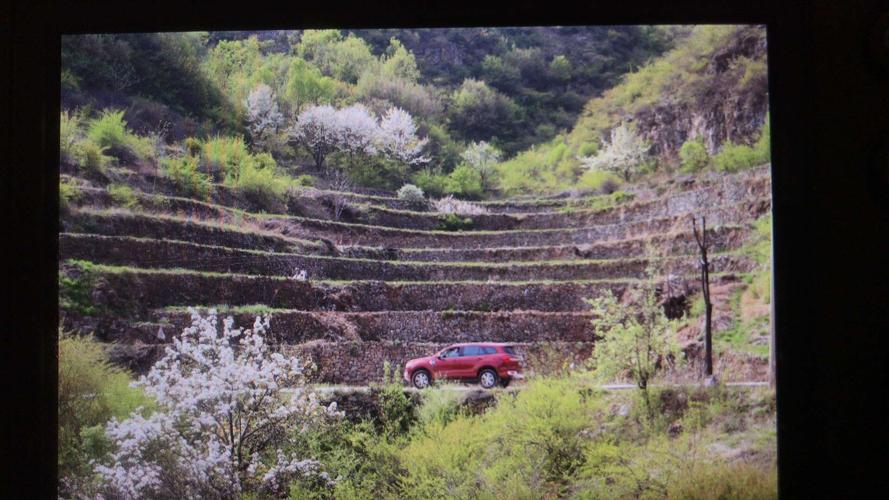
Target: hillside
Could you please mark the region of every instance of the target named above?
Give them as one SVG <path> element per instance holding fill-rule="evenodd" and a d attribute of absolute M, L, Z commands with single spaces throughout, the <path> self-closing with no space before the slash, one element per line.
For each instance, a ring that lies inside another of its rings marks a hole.
<path fill-rule="evenodd" d="M 687 314 L 695 300 L 697 260 L 688 217 L 706 215 L 713 244 L 713 270 L 719 287 L 730 289 L 735 297 L 749 287 L 741 278 L 767 270 L 748 249 L 756 239 L 752 224 L 770 211 L 768 170 L 759 169 L 741 174 L 711 176 L 666 186 L 638 187 L 632 199 L 601 208 L 602 197 L 576 200 L 506 200 L 485 204 L 488 213 L 472 216 L 471 228 L 459 231 L 441 229 L 446 217 L 423 206 L 406 207 L 397 197 L 350 195 L 352 213 L 347 220 L 334 220 L 330 192 L 307 189 L 288 198 L 286 213 L 263 213 L 247 200 L 222 190 L 208 202 L 173 196 L 165 192 L 163 180 L 144 177 L 126 196 L 81 178 L 66 179 L 73 192 L 60 237 L 63 326 L 89 332 L 114 345 L 114 360 L 143 371 L 189 320 L 185 307 L 213 307 L 234 313 L 242 323 L 258 312 L 269 312 L 279 343 L 315 361 L 318 381 L 361 385 L 381 378 L 384 361 L 396 365 L 452 342 L 478 340 L 518 342 L 528 346 L 536 370 L 553 370 L 565 362 L 581 362 L 595 341 L 594 321 L 584 300 L 607 290 L 620 290 L 644 276 L 645 266 L 653 258 L 660 275 L 672 275 L 670 295 L 679 308 L 673 314 Z M 740 311 L 729 294 L 716 307 L 727 319 L 718 320 L 717 336 L 733 334 L 723 344 L 727 380 L 765 377 L 765 350 L 749 326 L 739 333 Z M 697 353 L 696 333 L 685 348 Z M 293 278 L 303 270 L 307 280 Z M 689 328 L 698 328 L 694 316 Z"/>
<path fill-rule="evenodd" d="M 772 498 L 776 489 L 775 395 L 770 386 L 771 178 L 763 31 L 760 27 L 698 26 L 341 31 L 333 30 L 167 34 L 88 35 L 63 39 L 63 108 L 60 115 L 59 258 L 59 498 L 652 498 Z M 401 375 L 409 362 L 459 342 L 512 343 L 493 363 L 519 356 L 524 378 L 511 371 L 490 377 L 490 365 L 467 369 L 465 382 L 494 381 L 481 391 L 436 376 L 431 388 L 406 387 Z M 705 217 L 710 275 L 704 286 L 697 230 Z M 705 376 L 705 318 L 711 317 L 714 378 Z"/>
<path fill-rule="evenodd" d="M 585 167 L 584 158 L 594 157 L 611 142 L 611 132 L 623 123 L 633 129 L 644 147 L 648 159 L 640 173 L 682 170 L 688 173 L 703 169 L 736 170 L 768 162 L 767 144 L 764 152 L 747 151 L 743 147 L 768 139 L 767 126 L 768 100 L 765 29 L 759 26 L 696 26 L 688 35 L 678 38 L 673 49 L 636 70 L 623 75 L 619 84 L 588 101 L 572 130 L 498 165 L 500 189 L 508 193 L 549 192 L 576 187 L 588 189 L 600 186 L 607 172 Z M 695 148 L 694 162 L 681 156 L 682 147 Z"/>

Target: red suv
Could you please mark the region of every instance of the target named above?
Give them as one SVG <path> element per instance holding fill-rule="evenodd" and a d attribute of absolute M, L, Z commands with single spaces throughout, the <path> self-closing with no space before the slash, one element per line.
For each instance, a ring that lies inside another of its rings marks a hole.
<path fill-rule="evenodd" d="M 477 380 L 482 387 L 488 389 L 499 384 L 505 388 L 511 380 L 523 378 L 522 369 L 522 359 L 514 345 L 498 343 L 468 343 L 451 345 L 435 355 L 411 360 L 405 365 L 404 379 L 419 389 L 427 388 L 434 380 L 447 379 Z"/>

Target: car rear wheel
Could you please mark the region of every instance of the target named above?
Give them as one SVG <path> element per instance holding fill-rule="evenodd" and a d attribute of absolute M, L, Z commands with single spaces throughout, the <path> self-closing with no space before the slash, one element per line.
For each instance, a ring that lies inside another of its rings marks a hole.
<path fill-rule="evenodd" d="M 412 382 L 414 386 L 418 389 L 424 389 L 428 387 L 431 382 L 431 378 L 429 374 L 426 370 L 417 370 L 412 376 Z"/>
<path fill-rule="evenodd" d="M 479 374 L 479 382 L 482 388 L 489 389 L 495 387 L 499 382 L 499 378 L 496 372 L 493 369 L 487 368 L 482 370 Z"/>

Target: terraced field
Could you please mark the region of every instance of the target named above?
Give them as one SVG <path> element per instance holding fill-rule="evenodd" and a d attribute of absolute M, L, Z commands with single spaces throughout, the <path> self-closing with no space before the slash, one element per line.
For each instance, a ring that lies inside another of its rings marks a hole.
<path fill-rule="evenodd" d="M 707 216 L 713 278 L 731 284 L 756 269 L 757 262 L 740 250 L 748 240 L 752 222 L 770 211 L 771 189 L 768 166 L 738 174 L 676 179 L 659 186 L 639 186 L 622 200 L 598 198 L 525 198 L 481 203 L 489 213 L 473 216 L 463 231 L 443 230 L 442 216 L 425 205 L 411 204 L 394 197 L 307 190 L 289 194 L 286 202 L 269 210 L 220 187 L 211 201 L 200 201 L 174 196 L 162 179 L 133 179 L 135 198 L 123 204 L 99 184 L 71 177 L 79 192 L 62 216 L 60 237 L 60 305 L 64 328 L 90 331 L 113 346 L 113 359 L 138 371 L 145 371 L 189 320 L 187 306 L 215 307 L 248 327 L 257 313 L 271 314 L 273 342 L 314 363 L 313 377 L 319 382 L 361 385 L 381 379 L 384 361 L 400 367 L 407 359 L 429 354 L 449 343 L 461 341 L 505 341 L 524 344 L 530 371 L 548 371 L 584 361 L 596 344 L 595 320 L 585 300 L 609 290 L 619 293 L 644 276 L 645 269 L 652 265 L 663 278 L 659 286 L 674 315 L 686 311 L 697 288 L 697 251 L 690 229 L 689 215 Z M 341 220 L 334 220 L 334 198 L 349 200 Z"/>

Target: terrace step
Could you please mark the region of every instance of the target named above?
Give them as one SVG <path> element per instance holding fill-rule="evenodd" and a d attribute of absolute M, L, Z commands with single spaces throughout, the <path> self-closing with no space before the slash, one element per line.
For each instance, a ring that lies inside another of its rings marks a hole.
<path fill-rule="evenodd" d="M 644 201 L 622 203 L 613 207 L 601 209 L 586 208 L 586 201 L 596 199 L 561 200 L 562 206 L 559 211 L 514 214 L 493 213 L 470 216 L 474 230 L 500 230 L 573 228 L 597 225 L 634 222 L 653 218 L 680 215 L 704 207 L 720 206 L 762 198 L 768 199 L 770 195 L 770 178 L 766 176 L 745 178 L 738 182 L 711 182 L 702 187 Z M 346 210 L 341 221 L 369 225 L 405 229 L 434 230 L 440 226 L 443 215 L 436 212 L 392 209 L 383 206 L 365 203 Z M 218 200 L 228 204 L 216 204 L 185 198 L 135 192 L 141 210 L 168 213 L 180 213 L 195 217 L 225 220 L 245 216 L 259 216 L 233 207 L 227 195 Z M 322 198 L 301 196 L 291 198 L 285 208 L 282 204 L 281 214 L 320 220 L 333 220 L 333 203 Z M 98 207 L 114 207 L 116 203 L 105 189 L 85 187 L 75 205 L 90 205 Z"/>
<path fill-rule="evenodd" d="M 160 270 L 65 263 L 61 272 L 92 284 L 92 300 L 98 307 L 117 312 L 121 317 L 144 318 L 150 310 L 171 306 L 218 304 L 241 305 L 262 304 L 274 308 L 316 311 L 373 311 L 464 310 L 487 311 L 529 310 L 554 311 L 584 311 L 590 309 L 584 298 L 595 297 L 608 291 L 621 295 L 628 285 L 640 282 L 632 279 L 614 280 L 475 282 L 392 282 L 370 281 L 328 282 L 298 281 L 279 277 L 201 272 L 188 270 Z M 673 276 L 671 283 L 671 293 L 688 295 L 698 288 L 696 276 Z M 713 273 L 713 280 L 719 279 L 720 273 Z"/>
<path fill-rule="evenodd" d="M 769 177 L 756 177 L 736 183 L 727 182 L 709 185 L 704 188 L 679 192 L 673 195 L 644 201 L 622 203 L 606 208 L 592 208 L 583 201 L 566 201 L 559 211 L 533 212 L 515 214 L 493 213 L 466 216 L 473 221 L 472 228 L 478 230 L 506 230 L 586 227 L 596 225 L 626 223 L 686 214 L 706 207 L 719 206 L 760 199 L 769 199 L 771 186 Z M 396 228 L 431 230 L 440 227 L 442 214 L 435 212 L 425 212 L 393 210 L 373 205 L 361 205 L 358 214 L 347 221 Z"/>
<path fill-rule="evenodd" d="M 386 281 L 426 281 L 517 280 L 532 276 L 539 280 L 563 280 L 633 278 L 644 278 L 649 259 L 576 260 L 548 262 L 407 262 L 346 258 L 275 252 L 265 252 L 168 240 L 63 233 L 58 237 L 61 258 L 85 260 L 114 265 L 122 265 L 146 268 L 180 268 L 217 272 L 230 272 L 255 275 L 293 276 L 304 270 L 308 278 L 324 280 L 346 280 L 379 279 Z M 749 272 L 755 268 L 756 262 L 748 257 L 735 254 L 719 254 L 714 252 L 711 256 L 711 272 Z M 691 274 L 697 270 L 697 254 L 656 259 L 655 267 L 662 274 Z"/>
<path fill-rule="evenodd" d="M 222 306 L 218 309 L 219 316 L 233 316 L 236 325 L 250 327 L 258 315 L 267 315 L 270 319 L 271 341 L 290 345 L 319 340 L 336 342 L 371 341 L 414 342 L 479 342 L 594 341 L 593 315 L 587 312 L 506 311 L 496 312 L 462 311 L 419 311 L 333 312 L 305 311 L 249 307 L 232 309 Z M 146 344 L 170 342 L 191 324 L 190 314 L 181 307 L 157 310 L 152 313 L 153 321 L 136 324 L 133 334 L 127 341 L 138 341 Z M 160 327 L 165 332 L 163 340 L 159 339 L 157 333 Z M 206 314 L 206 308 L 199 308 L 198 313 Z"/>
<path fill-rule="evenodd" d="M 165 239 L 181 241 L 206 242 L 221 246 L 269 251 L 286 252 L 296 251 L 305 253 L 334 254 L 336 250 L 331 242 L 320 239 L 305 239 L 292 237 L 243 224 L 239 226 L 161 214 L 142 214 L 121 210 L 95 210 L 87 208 L 82 208 L 62 217 L 60 231 L 64 232 L 113 236 L 123 235 L 155 239 Z"/>
<path fill-rule="evenodd" d="M 533 261 L 630 258 L 643 256 L 648 253 L 648 244 L 656 253 L 671 255 L 696 253 L 698 249 L 691 232 L 679 232 L 648 237 L 637 237 L 621 240 L 589 244 L 521 247 L 495 247 L 474 249 L 452 248 L 389 248 L 354 246 L 344 246 L 339 248 L 342 256 L 383 260 L 431 261 L 440 262 L 462 262 L 469 261 L 482 262 Z M 736 249 L 743 245 L 751 230 L 748 224 L 744 226 L 723 226 L 706 229 L 711 252 L 724 252 Z"/>
<path fill-rule="evenodd" d="M 570 244 L 579 244 L 626 239 L 639 236 L 670 232 L 688 226 L 690 213 L 676 216 L 624 224 L 609 224 L 577 228 L 560 228 L 531 230 L 471 231 L 460 232 L 411 230 L 292 217 L 269 216 L 262 225 L 264 229 L 302 238 L 322 238 L 332 241 L 339 246 L 376 246 L 397 247 L 464 248 L 550 246 Z M 750 223 L 770 210 L 770 201 L 765 199 L 718 207 L 709 207 L 694 214 L 706 216 L 710 227 Z"/>

